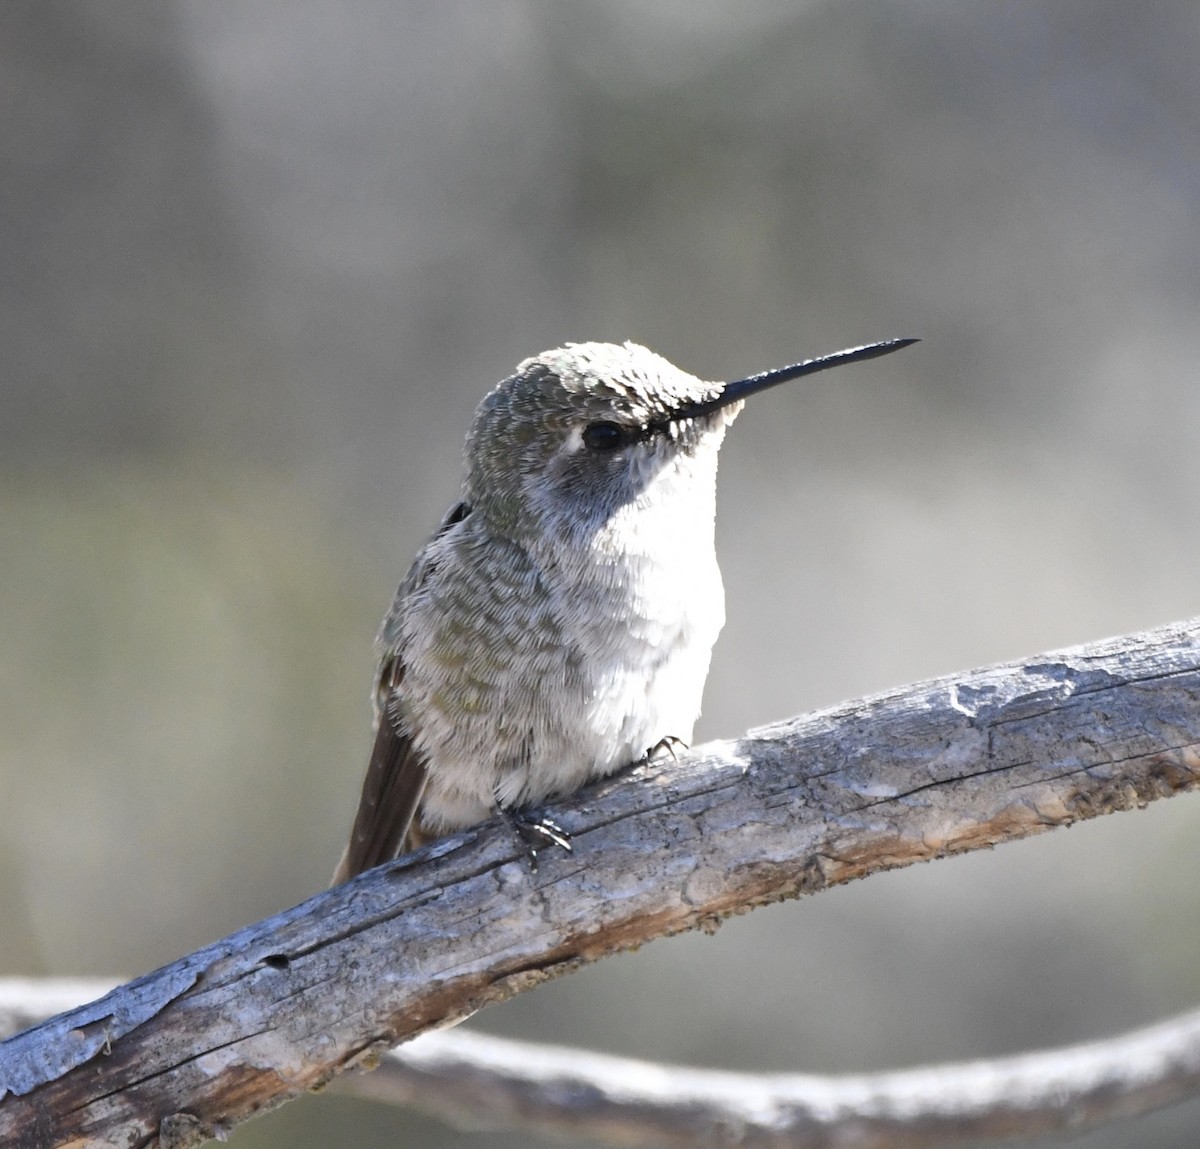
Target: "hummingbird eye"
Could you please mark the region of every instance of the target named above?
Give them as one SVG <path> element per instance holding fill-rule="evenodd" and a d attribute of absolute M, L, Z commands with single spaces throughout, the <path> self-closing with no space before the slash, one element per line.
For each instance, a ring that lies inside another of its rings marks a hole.
<path fill-rule="evenodd" d="M 630 441 L 629 430 L 616 422 L 608 421 L 599 421 L 588 424 L 582 432 L 582 438 L 585 445 L 594 451 L 605 452 L 616 450 Z"/>

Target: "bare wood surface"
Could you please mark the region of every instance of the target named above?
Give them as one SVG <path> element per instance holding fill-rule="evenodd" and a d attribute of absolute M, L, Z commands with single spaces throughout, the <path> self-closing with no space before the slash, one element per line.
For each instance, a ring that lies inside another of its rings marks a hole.
<path fill-rule="evenodd" d="M 338 1093 L 414 1108 L 447 1122 L 475 1129 L 501 1127 L 621 1146 L 768 1149 L 832 1149 L 852 1143 L 858 1149 L 924 1149 L 1060 1133 L 1074 1134 L 1119 1117 L 1130 1117 L 1200 1093 L 1200 1011 L 1191 1011 L 1160 1023 L 1104 1040 L 1017 1056 L 858 1075 L 748 1074 L 699 1070 L 510 1040 L 459 1030 L 429 1034 L 385 1054 L 376 1072 L 343 1074 L 330 1085 Z M 111 990 L 113 981 L 61 979 L 0 979 L 0 1037 Z"/>
<path fill-rule="evenodd" d="M 575 854 L 550 854 L 533 874 L 505 826 L 492 824 L 451 837 L 251 927 L 0 1045 L 0 1141 L 20 1146 L 194 1144 L 351 1066 L 374 1061 L 387 1047 L 584 963 L 668 933 L 709 924 L 730 913 L 889 868 L 1013 839 L 1193 788 L 1200 778 L 1200 629 L 1185 623 L 874 696 L 655 763 L 586 791 L 552 810 L 575 838 Z"/>

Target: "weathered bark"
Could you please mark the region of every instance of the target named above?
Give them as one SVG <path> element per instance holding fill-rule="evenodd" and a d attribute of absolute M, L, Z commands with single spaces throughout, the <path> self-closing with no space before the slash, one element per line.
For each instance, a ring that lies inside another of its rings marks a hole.
<path fill-rule="evenodd" d="M 372 1062 L 389 1046 L 594 959 L 668 933 L 711 924 L 727 914 L 881 870 L 1013 839 L 1192 788 L 1200 781 L 1200 626 L 1188 623 L 894 691 L 764 729 L 645 767 L 576 795 L 552 811 L 575 838 L 575 854 L 548 855 L 532 873 L 507 827 L 491 824 L 451 837 L 254 926 L 0 1045 L 0 1141 L 21 1146 L 97 1145 L 192 1144 L 351 1066 Z"/>
<path fill-rule="evenodd" d="M 1140 1114 L 1200 1092 L 1200 1010 L 1106 1040 L 1017 1056 L 870 1074 L 745 1074 L 692 1069 L 503 1039 L 459 1030 L 429 1034 L 388 1052 L 372 1074 L 348 1073 L 334 1079 L 330 1088 L 340 1093 L 408 1107 L 471 1129 L 502 1127 L 621 1146 L 702 1149 L 839 1149 L 925 1149 L 1058 1133 L 1074 1134 L 1116 1118 Z M 109 990 L 113 982 L 0 979 L 0 1037 Z"/>

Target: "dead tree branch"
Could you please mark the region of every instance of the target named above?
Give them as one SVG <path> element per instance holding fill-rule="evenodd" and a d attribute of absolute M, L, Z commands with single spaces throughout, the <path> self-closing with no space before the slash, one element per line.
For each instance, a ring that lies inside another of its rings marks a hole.
<path fill-rule="evenodd" d="M 697 1070 L 496 1038 L 460 1030 L 430 1034 L 387 1053 L 374 1073 L 341 1075 L 330 1084 L 338 1093 L 409 1107 L 470 1129 L 504 1127 L 619 1146 L 766 1149 L 930 1149 L 993 1140 L 1079 1132 L 1114 1119 L 1143 1113 L 1200 1092 L 1200 1010 L 1113 1038 L 1020 1056 L 863 1075 L 745 1074 Z M 109 990 L 112 982 L 0 979 L 0 1037 Z"/>
<path fill-rule="evenodd" d="M 551 855 L 532 873 L 506 826 L 491 824 L 448 838 L 232 936 L 0 1044 L 0 1141 L 18 1146 L 194 1144 L 351 1067 L 374 1063 L 388 1047 L 592 960 L 666 934 L 713 923 L 723 916 L 882 870 L 1014 839 L 1194 788 L 1200 779 L 1200 623 L 1185 623 L 874 696 L 655 763 L 584 791 L 552 810 L 574 837 L 575 853 Z"/>

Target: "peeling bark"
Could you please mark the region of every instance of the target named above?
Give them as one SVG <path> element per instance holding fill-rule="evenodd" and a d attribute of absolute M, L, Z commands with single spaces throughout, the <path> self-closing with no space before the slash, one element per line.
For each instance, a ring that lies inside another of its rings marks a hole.
<path fill-rule="evenodd" d="M 1016 1056 L 866 1074 L 754 1074 L 701 1070 L 498 1038 L 461 1029 L 429 1034 L 386 1053 L 373 1073 L 347 1073 L 334 1079 L 330 1087 L 340 1094 L 411 1108 L 467 1129 L 501 1128 L 643 1149 L 729 1149 L 845 1149 L 943 1149 L 958 1145 L 1083 1131 L 1109 1121 L 1144 1113 L 1200 1093 L 1200 1011 L 1191 1011 L 1157 1024 L 1102 1040 Z M 113 982 L 0 979 L 0 1036 L 111 989 Z M 176 1120 L 176 1131 L 189 1134 L 194 1122 Z"/>

